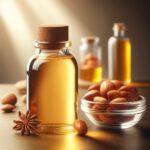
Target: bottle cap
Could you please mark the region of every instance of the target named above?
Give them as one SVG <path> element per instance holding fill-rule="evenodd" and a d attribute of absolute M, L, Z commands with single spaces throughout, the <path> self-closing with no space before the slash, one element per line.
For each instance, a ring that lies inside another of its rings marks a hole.
<path fill-rule="evenodd" d="M 99 43 L 99 38 L 95 36 L 89 36 L 81 38 L 81 43 L 95 44 Z"/>
<path fill-rule="evenodd" d="M 126 28 L 124 23 L 114 23 L 113 28 L 113 30 L 125 30 Z"/>
<path fill-rule="evenodd" d="M 64 47 L 69 41 L 68 40 L 68 26 L 66 25 L 52 25 L 48 26 L 39 26 L 38 28 L 38 32 L 37 37 L 38 43 L 41 48 L 53 48 L 55 49 Z"/>

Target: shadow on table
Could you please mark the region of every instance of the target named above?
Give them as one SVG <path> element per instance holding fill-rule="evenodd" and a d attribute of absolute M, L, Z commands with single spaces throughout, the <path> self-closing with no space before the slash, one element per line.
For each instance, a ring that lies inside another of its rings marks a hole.
<path fill-rule="evenodd" d="M 119 130 L 105 129 L 101 129 L 98 131 L 99 130 L 93 131 L 89 131 L 87 136 L 85 138 L 91 142 L 89 143 L 91 143 L 97 147 L 99 146 L 102 149 L 117 149 L 121 148 L 122 138 L 125 133 L 123 130 Z"/>

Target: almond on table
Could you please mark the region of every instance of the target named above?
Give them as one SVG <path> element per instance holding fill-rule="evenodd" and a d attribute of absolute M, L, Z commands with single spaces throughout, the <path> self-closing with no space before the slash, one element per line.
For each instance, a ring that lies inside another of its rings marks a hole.
<path fill-rule="evenodd" d="M 15 105 L 17 102 L 17 98 L 15 94 L 11 93 L 4 95 L 1 99 L 1 103 L 4 104 L 8 104 Z"/>
<path fill-rule="evenodd" d="M 1 106 L 1 110 L 5 112 L 12 112 L 16 107 L 13 105 L 9 104 L 5 104 Z"/>
<path fill-rule="evenodd" d="M 85 135 L 87 133 L 88 129 L 86 123 L 82 120 L 75 120 L 74 125 L 74 129 L 77 131 L 78 135 Z"/>

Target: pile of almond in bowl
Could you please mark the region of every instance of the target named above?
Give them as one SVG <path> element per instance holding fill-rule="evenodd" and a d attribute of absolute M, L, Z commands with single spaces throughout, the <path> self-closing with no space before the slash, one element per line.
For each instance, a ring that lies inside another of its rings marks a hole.
<path fill-rule="evenodd" d="M 133 126 L 139 122 L 139 121 L 142 117 L 146 108 L 145 98 L 139 94 L 137 88 L 129 84 L 125 85 L 121 81 L 115 80 L 107 80 L 90 86 L 88 89 L 87 93 L 82 97 L 81 102 L 81 108 L 82 110 L 91 122 L 100 127 L 111 128 L 128 128 Z"/>

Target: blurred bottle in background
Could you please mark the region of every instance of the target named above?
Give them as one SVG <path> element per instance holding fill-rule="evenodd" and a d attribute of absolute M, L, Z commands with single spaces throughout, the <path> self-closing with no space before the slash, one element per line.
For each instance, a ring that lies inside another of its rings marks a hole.
<path fill-rule="evenodd" d="M 81 39 L 80 44 L 79 51 L 80 57 L 80 61 L 79 68 L 80 68 L 79 72 L 79 76 L 81 80 L 93 82 L 98 82 L 102 80 L 102 67 L 101 60 L 102 56 L 101 51 L 101 47 L 99 45 L 99 38 L 94 36 L 89 36 L 91 37 L 85 37 Z"/>
<path fill-rule="evenodd" d="M 129 38 L 125 36 L 125 32 L 126 28 L 124 23 L 115 23 L 113 27 L 114 35 L 111 37 L 110 38 L 108 42 L 108 78 L 111 79 L 120 80 L 126 83 L 130 82 L 131 80 L 131 43 Z"/>

